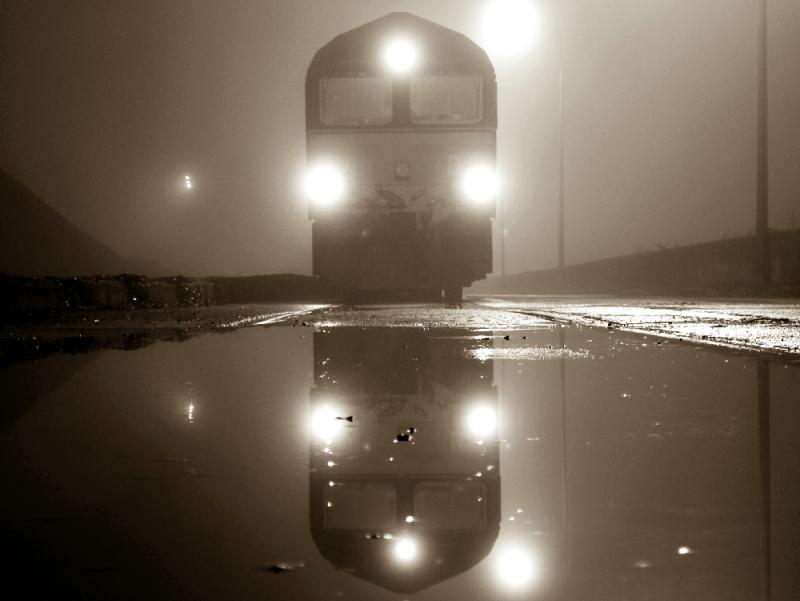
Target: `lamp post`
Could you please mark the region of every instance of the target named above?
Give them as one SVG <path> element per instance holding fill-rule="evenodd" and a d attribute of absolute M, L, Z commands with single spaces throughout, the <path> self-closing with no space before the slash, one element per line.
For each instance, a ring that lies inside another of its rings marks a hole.
<path fill-rule="evenodd" d="M 768 15 L 767 0 L 761 0 L 759 15 L 758 86 L 757 132 L 756 219 L 755 230 L 758 276 L 760 285 L 764 287 L 771 285 L 771 263 L 769 233 L 769 221 L 768 186 L 769 182 L 768 165 L 768 65 L 767 20 Z"/>
<path fill-rule="evenodd" d="M 479 26 L 481 42 L 495 61 L 509 64 L 518 60 L 527 53 L 539 29 L 539 15 L 529 0 L 492 0 L 486 3 L 481 13 Z M 500 267 L 502 276 L 506 276 L 506 209 L 505 202 L 501 200 L 498 205 L 498 213 L 500 244 Z"/>
<path fill-rule="evenodd" d="M 559 48 L 558 52 L 559 68 L 559 175 L 558 202 L 558 263 L 559 285 L 560 290 L 563 291 L 565 283 L 565 213 L 564 190 L 565 160 L 564 162 L 564 76 L 563 33 L 559 27 L 558 35 L 559 37 L 558 42 Z"/>

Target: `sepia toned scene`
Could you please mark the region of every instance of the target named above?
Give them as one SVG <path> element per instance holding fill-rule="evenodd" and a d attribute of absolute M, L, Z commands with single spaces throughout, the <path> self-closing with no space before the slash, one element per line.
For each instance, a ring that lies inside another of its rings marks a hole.
<path fill-rule="evenodd" d="M 800 5 L 797 0 L 140 0 L 0 0 L 0 480 L 0 569 L 8 599 L 370 601 L 585 600 L 794 601 L 800 598 L 800 248 Z"/>

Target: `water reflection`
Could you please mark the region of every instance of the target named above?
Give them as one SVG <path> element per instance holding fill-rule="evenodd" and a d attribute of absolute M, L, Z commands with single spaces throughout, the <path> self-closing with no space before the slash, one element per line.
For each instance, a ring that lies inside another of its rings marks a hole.
<path fill-rule="evenodd" d="M 54 355 L 1 368 L 0 482 L 12 493 L 0 497 L 0 540 L 10 561 L 0 567 L 4 582 L 30 587 L 30 598 L 133 599 L 345 599 L 437 601 L 476 599 L 702 599 L 726 601 L 794 601 L 800 597 L 800 457 L 798 442 L 800 368 L 793 364 L 590 329 L 570 328 L 491 334 L 462 331 L 374 328 L 317 332 L 312 341 L 306 328 L 276 327 L 153 345 L 134 351 Z M 569 353 L 545 352 L 565 345 Z"/>
<path fill-rule="evenodd" d="M 357 329 L 341 328 L 314 334 L 314 385 L 311 391 L 310 456 L 310 512 L 312 536 L 320 552 L 336 567 L 391 591 L 406 593 L 418 591 L 470 569 L 490 553 L 498 534 L 500 518 L 500 477 L 497 426 L 497 392 L 493 382 L 493 362 L 478 360 L 464 352 L 468 331 L 438 331 L 435 336 L 420 329 Z"/>

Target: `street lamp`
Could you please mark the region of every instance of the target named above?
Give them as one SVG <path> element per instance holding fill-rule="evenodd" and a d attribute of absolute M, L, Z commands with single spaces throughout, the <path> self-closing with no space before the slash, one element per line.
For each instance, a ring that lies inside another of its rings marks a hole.
<path fill-rule="evenodd" d="M 519 56 L 528 50 L 533 40 L 540 30 L 541 19 L 530 3 L 525 0 L 495 0 L 485 7 L 482 20 L 482 42 L 492 56 L 501 60 Z M 559 286 L 563 288 L 565 276 L 565 192 L 564 188 L 565 172 L 564 143 L 564 74 L 563 33 L 559 28 L 558 40 L 559 81 L 558 86 L 559 134 L 558 234 L 558 264 Z M 501 240 L 501 274 L 505 277 L 505 205 L 501 204 L 499 213 Z"/>
<path fill-rule="evenodd" d="M 517 57 L 528 51 L 539 29 L 539 16 L 527 0 L 494 0 L 485 6 L 481 18 L 481 43 L 494 58 L 510 58 Z"/>
<path fill-rule="evenodd" d="M 493 0 L 484 7 L 480 19 L 480 42 L 495 62 L 515 60 L 524 55 L 529 49 L 540 30 L 540 16 L 528 0 Z M 505 259 L 505 240 L 506 236 L 505 219 L 505 203 L 501 199 L 499 208 L 501 276 L 506 276 Z"/>

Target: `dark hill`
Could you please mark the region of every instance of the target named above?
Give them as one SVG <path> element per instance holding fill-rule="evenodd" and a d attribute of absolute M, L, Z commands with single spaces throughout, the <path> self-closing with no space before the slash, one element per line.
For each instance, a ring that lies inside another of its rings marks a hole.
<path fill-rule="evenodd" d="M 45 275 L 62 276 L 104 274 L 115 274 L 127 272 L 151 275 L 164 275 L 165 269 L 151 260 L 122 257 L 74 225 L 7 173 L 0 169 L 0 273 L 19 275 Z"/>

